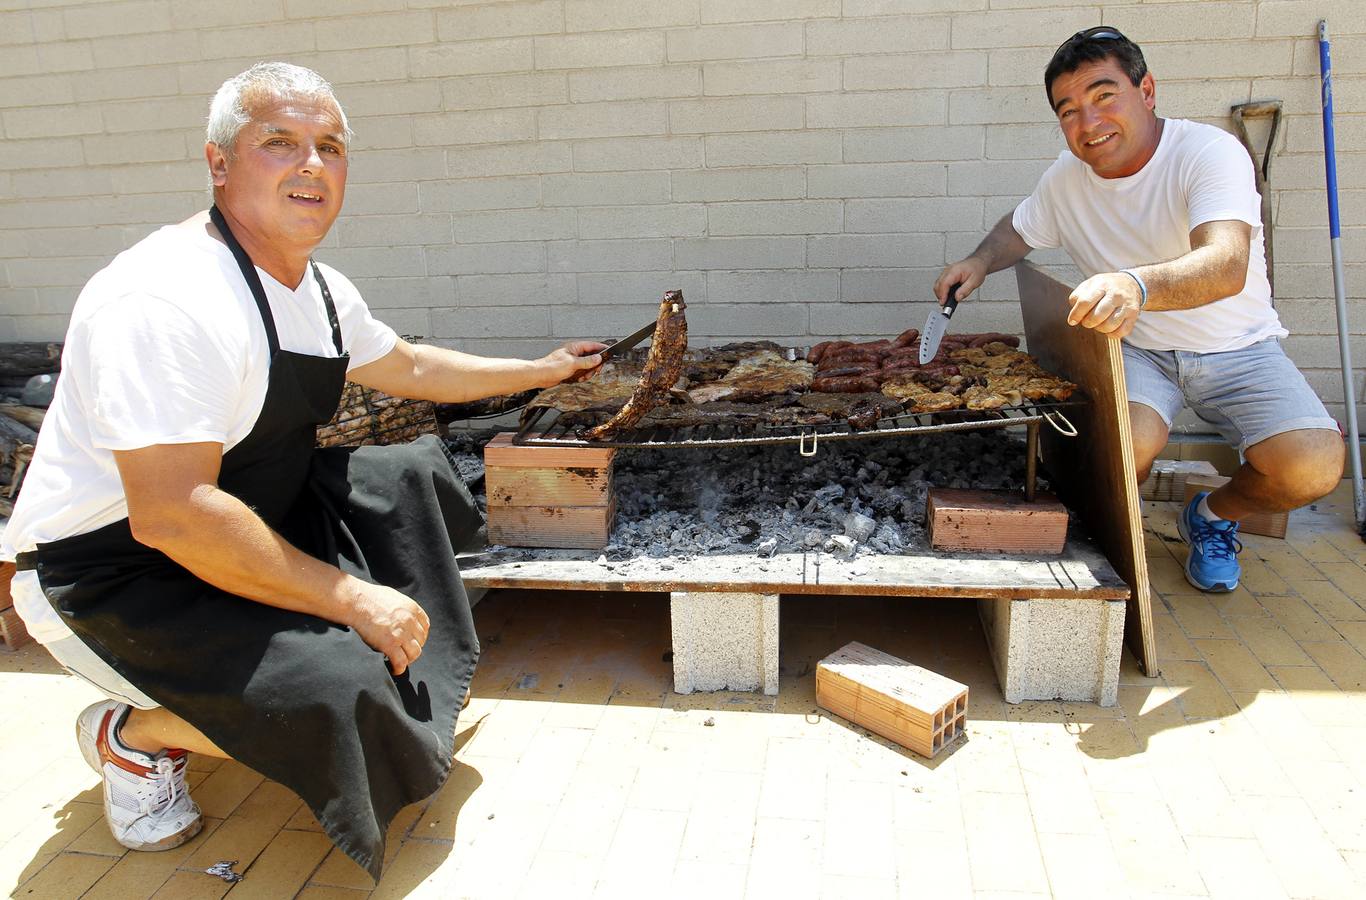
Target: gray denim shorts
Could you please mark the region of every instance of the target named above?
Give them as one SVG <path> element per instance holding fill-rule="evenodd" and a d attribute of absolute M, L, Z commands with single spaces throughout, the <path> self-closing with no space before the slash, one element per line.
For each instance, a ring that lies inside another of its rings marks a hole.
<path fill-rule="evenodd" d="M 1274 337 L 1237 350 L 1215 353 L 1145 350 L 1126 343 L 1122 346 L 1129 400 L 1153 408 L 1169 427 L 1184 405 L 1188 405 L 1196 415 L 1216 428 L 1240 452 L 1282 432 L 1305 429 L 1323 429 L 1341 432 L 1338 425 Z"/>

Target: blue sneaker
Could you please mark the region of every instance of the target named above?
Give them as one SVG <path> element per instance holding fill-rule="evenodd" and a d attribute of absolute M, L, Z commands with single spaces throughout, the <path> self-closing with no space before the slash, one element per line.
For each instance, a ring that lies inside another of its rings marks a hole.
<path fill-rule="evenodd" d="M 1208 521 L 1195 510 L 1209 492 L 1197 493 L 1178 518 L 1179 535 L 1191 546 L 1185 567 L 1186 579 L 1194 586 L 1204 592 L 1230 592 L 1237 588 L 1241 572 L 1237 557 L 1243 546 L 1236 538 L 1238 525 L 1236 521 L 1223 520 L 1215 522 Z"/>

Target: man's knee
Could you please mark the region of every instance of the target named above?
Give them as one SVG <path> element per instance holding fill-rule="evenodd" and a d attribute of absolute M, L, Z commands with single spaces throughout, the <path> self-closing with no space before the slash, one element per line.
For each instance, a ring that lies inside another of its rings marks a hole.
<path fill-rule="evenodd" d="M 1281 434 L 1248 448 L 1245 454 L 1247 461 L 1278 488 L 1295 506 L 1302 506 L 1326 495 L 1336 488 L 1342 477 L 1345 459 L 1345 445 L 1339 434 L 1325 429 L 1304 429 Z"/>

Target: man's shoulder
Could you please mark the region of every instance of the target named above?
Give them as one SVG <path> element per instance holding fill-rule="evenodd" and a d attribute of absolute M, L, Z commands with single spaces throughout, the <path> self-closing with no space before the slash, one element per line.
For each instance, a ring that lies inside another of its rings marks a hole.
<path fill-rule="evenodd" d="M 1171 128 L 1174 147 L 1183 155 L 1198 154 L 1212 150 L 1220 152 L 1231 150 L 1245 152 L 1237 139 L 1230 133 L 1214 125 L 1186 119 L 1166 119 L 1167 127 Z"/>
<path fill-rule="evenodd" d="M 230 289 L 226 280 L 220 277 L 223 267 L 213 249 L 202 245 L 177 226 L 166 226 L 151 233 L 120 253 L 89 280 L 81 292 L 73 316 L 93 315 L 114 304 L 130 312 L 140 304 L 180 307 L 190 314 L 221 308 L 223 304 L 206 302 L 220 285 Z"/>

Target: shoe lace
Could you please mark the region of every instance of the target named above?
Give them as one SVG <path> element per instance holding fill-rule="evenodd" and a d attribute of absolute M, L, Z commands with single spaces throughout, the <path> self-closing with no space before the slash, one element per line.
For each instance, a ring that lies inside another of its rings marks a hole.
<path fill-rule="evenodd" d="M 1234 560 L 1243 547 L 1237 538 L 1238 522 L 1227 520 L 1216 522 L 1210 522 L 1197 515 L 1193 517 L 1196 521 L 1196 537 L 1200 544 L 1202 553 L 1210 558 L 1225 561 Z"/>
<path fill-rule="evenodd" d="M 147 776 L 146 781 L 147 789 L 142 798 L 143 812 L 154 820 L 158 820 L 170 814 L 176 808 L 176 801 L 184 792 L 184 771 L 186 767 L 186 760 L 184 756 L 173 758 L 169 756 L 161 756 L 155 760 L 155 773 Z"/>

